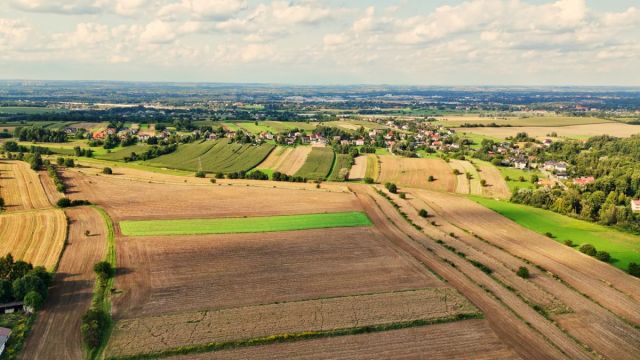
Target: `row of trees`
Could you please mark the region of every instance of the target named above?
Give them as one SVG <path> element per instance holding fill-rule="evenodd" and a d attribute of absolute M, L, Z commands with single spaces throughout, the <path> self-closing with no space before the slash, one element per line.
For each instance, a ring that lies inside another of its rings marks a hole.
<path fill-rule="evenodd" d="M 41 266 L 35 267 L 31 264 L 22 260 L 15 261 L 11 253 L 5 256 L 0 258 L 0 302 L 4 303 L 14 301 L 24 301 L 25 305 L 33 310 L 39 310 L 47 297 L 48 289 L 52 282 L 52 274 L 48 272 Z"/>
<path fill-rule="evenodd" d="M 67 136 L 65 132 L 61 130 L 52 130 L 41 127 L 31 126 L 29 127 L 17 127 L 14 132 L 14 136 L 21 141 L 31 141 L 42 142 L 59 143 L 66 142 Z"/>

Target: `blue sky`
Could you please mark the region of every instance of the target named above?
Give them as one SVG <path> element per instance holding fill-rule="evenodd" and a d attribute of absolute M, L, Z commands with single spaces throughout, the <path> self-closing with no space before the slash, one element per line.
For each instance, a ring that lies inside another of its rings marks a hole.
<path fill-rule="evenodd" d="M 640 1 L 622 0 L 592 1 L 582 0 L 488 0 L 438 1 L 250 0 L 4 0 L 0 5 L 0 79 L 34 79 L 253 82 L 308 84 L 513 85 L 640 85 Z"/>

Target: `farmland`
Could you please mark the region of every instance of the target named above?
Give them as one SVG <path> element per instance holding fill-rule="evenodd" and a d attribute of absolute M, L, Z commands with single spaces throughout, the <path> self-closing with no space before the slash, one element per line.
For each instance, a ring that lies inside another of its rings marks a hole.
<path fill-rule="evenodd" d="M 529 136 L 540 139 L 550 137 L 549 134 L 556 133 L 558 137 L 581 139 L 604 134 L 619 137 L 630 137 L 631 135 L 640 133 L 640 126 L 614 122 L 608 122 L 610 123 L 560 126 L 553 127 L 547 126 L 531 127 L 533 126 L 511 127 L 505 127 L 495 128 L 491 127 L 471 128 L 465 128 L 464 131 L 481 135 L 493 138 L 504 139 L 508 137 L 512 137 L 521 132 L 526 132 Z"/>
<path fill-rule="evenodd" d="M 142 144 L 137 144 L 135 145 L 118 148 L 108 152 L 99 153 L 96 157 L 100 159 L 108 160 L 113 161 L 124 161 L 124 157 L 130 157 L 133 153 L 140 154 L 149 149 L 149 146 Z"/>
<path fill-rule="evenodd" d="M 4 198 L 6 211 L 10 211 L 40 209 L 51 207 L 40 181 L 38 174 L 30 169 L 27 163 L 19 161 L 14 161 L 0 160 L 0 196 Z"/>
<path fill-rule="evenodd" d="M 324 179 L 328 176 L 332 168 L 334 162 L 335 156 L 333 149 L 326 147 L 313 147 L 304 164 L 294 175 L 313 180 Z"/>
<path fill-rule="evenodd" d="M 364 213 L 356 212 L 340 212 L 338 213 L 330 213 L 261 217 L 225 218 L 207 219 L 171 220 L 125 221 L 119 223 L 123 235 L 132 236 L 216 234 L 245 233 L 254 233 L 328 228 L 369 226 L 371 223 Z"/>
<path fill-rule="evenodd" d="M 64 246 L 66 234 L 66 219 L 62 210 L 51 209 L 35 211 L 12 213 L 0 215 L 0 255 L 12 254 L 17 259 L 21 259 L 36 265 L 44 266 L 48 269 L 54 269 Z"/>
<path fill-rule="evenodd" d="M 594 245 L 599 250 L 608 251 L 615 260 L 614 265 L 625 270 L 630 262 L 640 263 L 640 244 L 637 236 L 608 228 L 603 226 L 572 218 L 545 210 L 517 204 L 478 197 L 474 197 L 473 200 L 489 208 L 523 226 L 540 234 L 551 233 L 555 241 L 562 243 L 567 240 L 571 240 L 576 246 L 587 243 Z"/>
<path fill-rule="evenodd" d="M 245 339 L 264 338 L 274 334 L 289 334 L 289 335 L 331 332 L 381 324 L 398 324 L 422 321 L 426 322 L 441 318 L 477 316 L 477 310 L 464 298 L 451 288 L 430 288 L 416 290 L 340 297 L 270 304 L 192 313 L 186 313 L 120 321 L 116 327 L 110 341 L 110 350 L 108 355 L 112 357 L 158 352 L 168 349 L 214 343 L 224 344 Z M 246 323 L 256 324 L 250 329 L 246 328 Z M 228 324 L 222 328 L 216 324 Z"/>
<path fill-rule="evenodd" d="M 366 175 L 367 168 L 368 158 L 367 156 L 359 156 L 354 159 L 354 163 L 349 172 L 348 178 L 351 180 L 359 180 L 363 179 Z"/>
<path fill-rule="evenodd" d="M 456 179 L 450 167 L 444 160 L 438 159 L 429 159 L 403 158 L 391 156 L 380 156 L 380 173 L 376 180 L 380 183 L 385 183 L 389 182 L 397 184 L 399 186 L 431 189 L 451 192 L 455 191 Z M 431 182 L 428 180 L 429 176 L 433 176 L 435 180 Z"/>
<path fill-rule="evenodd" d="M 221 172 L 227 173 L 250 170 L 263 161 L 269 154 L 273 150 L 274 146 L 268 144 L 256 146 L 257 145 L 231 143 L 227 140 L 212 141 L 214 142 L 207 141 L 179 146 L 177 151 L 168 155 L 164 155 L 152 160 L 144 162 L 153 166 L 170 168 L 188 171 L 203 171 L 213 173 Z"/>
<path fill-rule="evenodd" d="M 294 148 L 290 147 L 278 147 L 273 151 L 269 155 L 262 163 L 257 166 L 257 170 L 265 170 L 278 171 L 285 174 L 292 175 L 299 171 L 304 164 L 309 154 L 312 150 L 312 148 L 308 146 L 298 146 Z"/>
<path fill-rule="evenodd" d="M 495 124 L 499 126 L 524 127 L 560 127 L 578 125 L 612 123 L 610 120 L 594 117 L 580 117 L 552 115 L 544 116 L 500 116 L 496 117 L 488 116 L 447 116 L 437 119 L 440 124 L 451 127 L 458 127 L 464 124 L 480 124 L 484 125 Z"/>
<path fill-rule="evenodd" d="M 332 170 L 328 180 L 333 181 L 343 181 L 348 179 L 349 173 L 352 166 L 353 159 L 351 155 L 347 154 L 336 154 L 335 162 Z"/>

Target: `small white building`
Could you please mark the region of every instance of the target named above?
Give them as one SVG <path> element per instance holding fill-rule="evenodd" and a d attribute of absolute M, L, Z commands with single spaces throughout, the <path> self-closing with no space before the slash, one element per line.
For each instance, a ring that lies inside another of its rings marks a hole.
<path fill-rule="evenodd" d="M 640 212 L 640 199 L 636 200 L 631 200 L 631 205 L 633 213 L 634 212 Z"/>

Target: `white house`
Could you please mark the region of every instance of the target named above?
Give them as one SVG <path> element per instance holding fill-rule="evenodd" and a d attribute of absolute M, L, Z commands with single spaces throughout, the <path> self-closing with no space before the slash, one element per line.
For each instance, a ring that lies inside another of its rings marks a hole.
<path fill-rule="evenodd" d="M 11 333 L 11 329 L 0 327 L 0 355 L 4 352 L 6 344 L 8 340 Z"/>
<path fill-rule="evenodd" d="M 631 200 L 631 205 L 633 213 L 634 212 L 640 212 L 640 199 L 636 200 Z"/>

